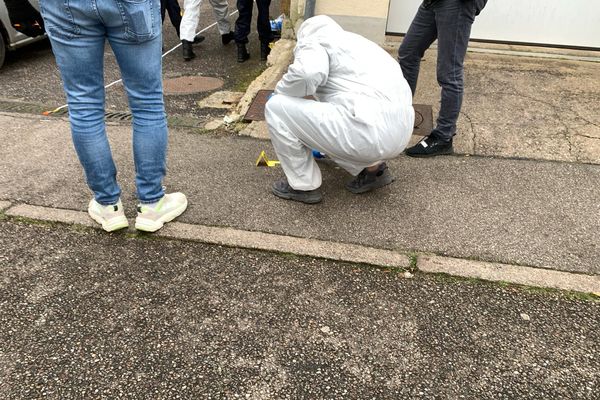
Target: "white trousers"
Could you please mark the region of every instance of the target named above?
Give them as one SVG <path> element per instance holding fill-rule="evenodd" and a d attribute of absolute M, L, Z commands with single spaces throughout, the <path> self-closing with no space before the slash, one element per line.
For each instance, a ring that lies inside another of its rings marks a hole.
<path fill-rule="evenodd" d="M 321 186 L 322 180 L 320 170 L 312 155 L 312 148 L 324 153 L 353 176 L 357 175 L 365 168 L 399 155 L 407 145 L 413 128 L 414 118 L 414 109 L 410 106 L 404 108 L 390 104 L 382 104 L 382 113 L 373 117 L 374 124 L 361 122 L 347 109 L 338 105 L 277 94 L 266 103 L 265 114 L 272 143 L 281 165 L 291 187 L 297 190 L 313 190 Z M 398 113 L 389 111 L 398 108 Z"/>
<path fill-rule="evenodd" d="M 184 0 L 184 10 L 180 28 L 180 37 L 182 40 L 193 41 L 195 37 L 199 21 L 201 4 L 203 0 Z M 228 19 L 229 10 L 227 0 L 209 0 L 213 10 L 219 31 L 221 35 L 231 32 L 231 25 Z"/>

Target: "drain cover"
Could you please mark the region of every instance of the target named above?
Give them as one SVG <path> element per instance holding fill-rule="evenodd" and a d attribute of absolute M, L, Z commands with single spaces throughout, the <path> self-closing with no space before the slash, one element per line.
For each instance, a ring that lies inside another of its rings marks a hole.
<path fill-rule="evenodd" d="M 413 135 L 425 136 L 429 134 L 433 128 L 432 106 L 428 105 L 414 104 L 413 106 L 415 110 L 415 118 Z M 264 113 L 264 109 L 269 96 L 274 90 L 259 90 L 256 95 L 244 117 L 244 121 L 261 121 L 265 120 Z"/>
<path fill-rule="evenodd" d="M 220 79 L 212 77 L 194 76 L 182 76 L 177 78 L 165 79 L 163 82 L 163 89 L 165 94 L 170 95 L 186 95 L 209 91 L 217 89 L 223 86 L 224 82 Z"/>
<path fill-rule="evenodd" d="M 273 93 L 273 90 L 259 90 L 256 95 L 249 107 L 247 112 L 244 117 L 244 121 L 261 121 L 265 120 L 264 111 L 266 103 L 270 94 Z"/>

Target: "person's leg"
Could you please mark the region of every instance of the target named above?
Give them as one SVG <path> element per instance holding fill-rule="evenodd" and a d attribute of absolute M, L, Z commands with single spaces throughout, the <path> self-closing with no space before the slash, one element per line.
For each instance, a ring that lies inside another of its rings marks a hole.
<path fill-rule="evenodd" d="M 302 115 L 305 105 L 313 101 L 280 95 L 276 95 L 267 102 L 265 109 L 265 115 L 272 143 L 283 170 L 291 187 L 296 190 L 305 191 L 315 190 L 320 187 L 322 182 L 320 170 L 312 155 L 312 146 L 307 146 L 298 136 L 302 136 L 305 140 L 314 133 L 308 124 L 305 128 L 301 121 L 307 117 Z M 300 125 L 306 130 L 301 132 Z M 291 122 L 292 118 L 296 120 L 295 124 Z"/>
<path fill-rule="evenodd" d="M 265 43 L 267 44 L 273 41 L 273 34 L 271 28 L 269 16 L 269 9 L 271 0 L 256 0 L 257 7 L 258 11 L 257 22 L 257 30 L 259 35 L 259 39 L 261 43 Z"/>
<path fill-rule="evenodd" d="M 169 0 L 160 0 L 161 14 L 161 20 L 164 24 L 164 21 L 166 13 L 166 2 Z"/>
<path fill-rule="evenodd" d="M 164 196 L 162 182 L 166 170 L 167 128 L 162 89 L 161 28 L 153 21 L 158 21 L 158 11 L 149 2 L 140 4 L 140 10 L 128 9 L 120 10 L 126 15 L 132 15 L 136 12 L 141 13 L 147 17 L 146 21 L 135 18 L 129 26 L 129 34 L 123 35 L 120 18 L 109 6 L 103 15 L 107 25 L 107 35 L 120 69 L 133 117 L 133 147 L 136 172 L 136 182 L 138 197 L 141 203 L 154 203 Z"/>
<path fill-rule="evenodd" d="M 153 2 L 135 3 L 115 3 L 107 2 L 102 4 L 101 16 L 107 27 L 107 37 L 118 62 L 133 116 L 133 146 L 137 192 L 140 203 L 135 225 L 138 230 L 153 232 L 161 228 L 165 222 L 169 222 L 184 212 L 187 207 L 187 197 L 181 193 L 173 193 L 165 194 L 162 182 L 166 172 L 167 128 L 162 89 L 162 59 L 161 55 L 162 29 L 159 23 L 160 11 L 157 4 Z M 127 28 L 124 33 L 123 27 L 124 23 Z"/>
<path fill-rule="evenodd" d="M 196 32 L 199 21 L 200 13 L 201 0 L 184 0 L 184 9 L 183 16 L 181 21 L 180 30 L 180 37 L 181 39 L 189 42 L 193 42 L 196 35 Z"/>
<path fill-rule="evenodd" d="M 248 44 L 248 36 L 250 32 L 250 28 L 251 24 L 253 7 L 253 0 L 237 0 L 237 8 L 239 14 L 235 24 L 235 42 L 238 44 Z"/>
<path fill-rule="evenodd" d="M 173 26 L 176 30 L 178 38 L 180 35 L 180 29 L 182 18 L 181 9 L 177 0 L 161 0 L 166 2 L 166 8 L 171 22 Z M 162 17 L 164 21 L 164 11 L 162 11 Z"/>
<path fill-rule="evenodd" d="M 116 171 L 105 129 L 104 112 L 104 87 L 103 64 L 105 36 L 104 26 L 79 2 L 64 3 L 47 0 L 41 2 L 41 8 L 48 30 L 47 30 L 61 75 L 67 99 L 73 141 L 77 154 L 85 172 L 88 185 L 93 192 L 95 200 L 102 205 L 115 205 L 119 199 L 121 191 L 116 179 Z"/>
<path fill-rule="evenodd" d="M 463 65 L 468 45 L 472 24 L 478 12 L 476 1 L 464 2 L 460 0 L 447 0 L 436 4 L 433 8 L 438 32 L 438 47 L 437 76 L 438 82 L 441 87 L 441 101 L 440 110 L 435 129 L 432 131 L 432 135 L 446 142 L 450 142 L 456 131 L 456 125 L 462 104 L 464 85 L 464 69 Z"/>
<path fill-rule="evenodd" d="M 229 34 L 231 30 L 231 25 L 229 21 L 228 14 L 229 14 L 228 1 L 226 0 L 209 0 L 210 3 L 213 9 L 214 15 L 217 23 L 218 29 L 221 35 Z"/>
<path fill-rule="evenodd" d="M 312 190 L 321 186 L 321 174 L 312 155 L 312 149 L 316 149 L 324 153 L 353 176 L 358 175 L 364 168 L 376 164 L 389 151 L 378 146 L 377 132 L 371 132 L 366 125 L 357 126 L 352 121 L 353 117 L 347 110 L 328 103 L 276 94 L 266 104 L 265 115 L 273 145 L 292 188 L 299 190 Z"/>
<path fill-rule="evenodd" d="M 435 40 L 437 36 L 437 29 L 435 21 L 435 15 L 431 9 L 426 9 L 421 4 L 404 38 L 398 51 L 398 60 L 404 76 L 408 83 L 414 96 L 415 95 L 421 60 L 425 52 Z"/>

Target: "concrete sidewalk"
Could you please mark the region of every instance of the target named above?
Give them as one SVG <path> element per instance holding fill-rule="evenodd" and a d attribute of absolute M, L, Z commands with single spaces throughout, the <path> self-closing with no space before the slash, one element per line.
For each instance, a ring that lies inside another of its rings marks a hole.
<path fill-rule="evenodd" d="M 328 166 L 323 167 L 325 201 L 313 207 L 274 198 L 269 191 L 271 182 L 282 174 L 279 168 L 256 168 L 253 163 L 261 149 L 273 154 L 268 142 L 255 139 L 196 135 L 184 130 L 172 130 L 170 140 L 169 174 L 166 182 L 170 190 L 184 191 L 190 197 L 190 208 L 179 220 L 186 223 L 228 227 L 347 243 L 355 243 L 377 248 L 420 252 L 600 275 L 600 206 L 597 189 L 600 185 L 600 166 L 579 164 L 471 157 L 442 157 L 430 160 L 417 160 L 402 156 L 389 163 L 398 180 L 389 187 L 371 194 L 356 196 L 344 191 L 343 182 L 350 177 L 341 170 Z M 0 115 L 0 139 L 3 144 L 0 154 L 0 199 L 64 209 L 84 210 L 90 197 L 71 143 L 68 124 L 64 119 Z M 123 190 L 123 198 L 130 216 L 135 216 L 135 203 L 129 126 L 111 125 L 109 132 Z"/>

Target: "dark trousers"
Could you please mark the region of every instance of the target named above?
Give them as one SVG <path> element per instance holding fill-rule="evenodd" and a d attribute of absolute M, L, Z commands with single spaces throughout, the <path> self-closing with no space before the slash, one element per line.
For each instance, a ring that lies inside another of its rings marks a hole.
<path fill-rule="evenodd" d="M 165 12 L 168 12 L 169 17 L 172 24 L 175 28 L 178 36 L 180 36 L 180 26 L 182 17 L 181 16 L 181 10 L 179 4 L 177 0 L 161 0 L 161 18 L 164 23 L 165 16 Z"/>
<path fill-rule="evenodd" d="M 235 39 L 236 43 L 248 43 L 248 38 L 251 28 L 253 5 L 253 0 L 237 0 L 237 7 L 239 14 L 235 24 Z M 257 24 L 257 28 L 259 36 L 259 40 L 264 43 L 270 43 L 273 39 L 273 35 L 270 24 L 269 11 L 271 0 L 256 0 L 258 11 Z"/>
<path fill-rule="evenodd" d="M 463 66 L 471 31 L 471 27 L 475 18 L 484 7 L 488 0 L 440 0 L 427 7 L 423 5 L 420 6 L 399 49 L 398 59 L 404 75 L 414 95 L 416 88 L 421 60 L 425 52 L 436 39 L 438 40 L 437 55 L 437 77 L 438 83 L 441 87 L 441 99 L 440 110 L 435 129 L 430 133 L 435 137 L 449 141 L 456 134 L 456 125 L 461 108 L 463 98 L 464 82 L 464 70 Z"/>

